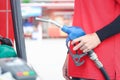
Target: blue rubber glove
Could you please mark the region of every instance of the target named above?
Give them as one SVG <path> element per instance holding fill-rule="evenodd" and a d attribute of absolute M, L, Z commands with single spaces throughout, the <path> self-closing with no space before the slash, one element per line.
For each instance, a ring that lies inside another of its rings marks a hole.
<path fill-rule="evenodd" d="M 69 27 L 64 25 L 62 28 L 62 31 L 68 34 L 68 36 L 66 40 L 66 46 L 70 40 L 73 40 L 81 36 L 85 35 L 85 32 L 79 27 L 75 26 L 71 26 Z"/>

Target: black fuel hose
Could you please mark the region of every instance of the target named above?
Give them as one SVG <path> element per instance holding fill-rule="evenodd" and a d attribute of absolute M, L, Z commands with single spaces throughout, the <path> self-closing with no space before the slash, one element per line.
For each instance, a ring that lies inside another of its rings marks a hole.
<path fill-rule="evenodd" d="M 94 62 L 101 72 L 105 79 L 106 80 L 110 80 L 110 79 L 106 71 L 103 66 L 103 65 L 99 60 L 96 54 L 93 50 L 92 50 L 88 52 L 88 55 L 90 59 Z"/>
<path fill-rule="evenodd" d="M 103 77 L 104 75 L 105 80 L 110 80 L 110 79 L 104 68 L 105 67 L 100 67 L 102 68 L 99 68 L 102 73 Z"/>

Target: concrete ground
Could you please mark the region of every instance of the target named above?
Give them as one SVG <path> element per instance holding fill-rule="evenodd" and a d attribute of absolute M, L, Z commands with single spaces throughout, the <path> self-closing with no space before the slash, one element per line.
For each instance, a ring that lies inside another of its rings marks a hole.
<path fill-rule="evenodd" d="M 62 68 L 65 58 L 66 58 L 67 50 L 65 43 L 65 39 L 64 38 L 60 39 L 62 38 L 59 39 L 58 38 L 54 39 L 50 39 L 34 40 L 27 40 L 26 38 L 25 43 L 26 47 L 27 59 L 29 63 L 30 64 L 31 64 L 38 73 L 40 78 L 40 80 L 65 80 L 62 75 Z"/>

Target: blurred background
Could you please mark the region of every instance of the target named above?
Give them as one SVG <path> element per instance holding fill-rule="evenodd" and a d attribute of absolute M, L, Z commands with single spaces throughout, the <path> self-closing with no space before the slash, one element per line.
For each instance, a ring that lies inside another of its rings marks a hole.
<path fill-rule="evenodd" d="M 38 17 L 46 19 L 51 19 L 63 25 L 63 24 L 68 25 L 68 26 L 72 24 L 73 10 L 73 5 L 74 1 L 72 0 L 21 0 L 21 9 L 22 11 L 23 25 L 26 39 L 28 36 L 28 38 L 35 39 L 35 37 L 34 33 L 38 31 L 41 33 L 42 33 L 42 38 L 57 38 L 66 37 L 66 34 L 62 32 L 54 25 L 47 23 L 43 23 L 35 21 L 35 17 Z M 36 36 L 37 38 L 37 35 Z"/>
<path fill-rule="evenodd" d="M 38 21 L 35 20 L 36 17 L 47 19 L 51 19 L 62 25 L 66 25 L 70 26 L 72 25 L 72 21 L 74 8 L 74 0 L 21 0 L 21 10 L 23 25 L 24 34 L 26 51 L 27 55 L 27 60 L 35 69 L 39 74 L 40 78 L 40 80 L 64 80 L 63 76 L 62 75 L 62 67 L 64 63 L 65 57 L 66 59 L 67 49 L 65 43 L 65 42 L 67 35 L 59 29 L 59 28 L 52 24 Z"/>

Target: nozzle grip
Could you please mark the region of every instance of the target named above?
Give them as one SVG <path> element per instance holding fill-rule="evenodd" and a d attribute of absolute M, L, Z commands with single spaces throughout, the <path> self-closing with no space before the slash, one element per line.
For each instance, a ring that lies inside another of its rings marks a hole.
<path fill-rule="evenodd" d="M 74 26 L 69 26 L 71 27 L 67 26 L 64 25 L 61 29 L 62 31 L 68 34 L 68 36 L 70 39 L 71 40 L 75 39 L 81 36 L 85 35 L 85 33 L 80 27 Z"/>

